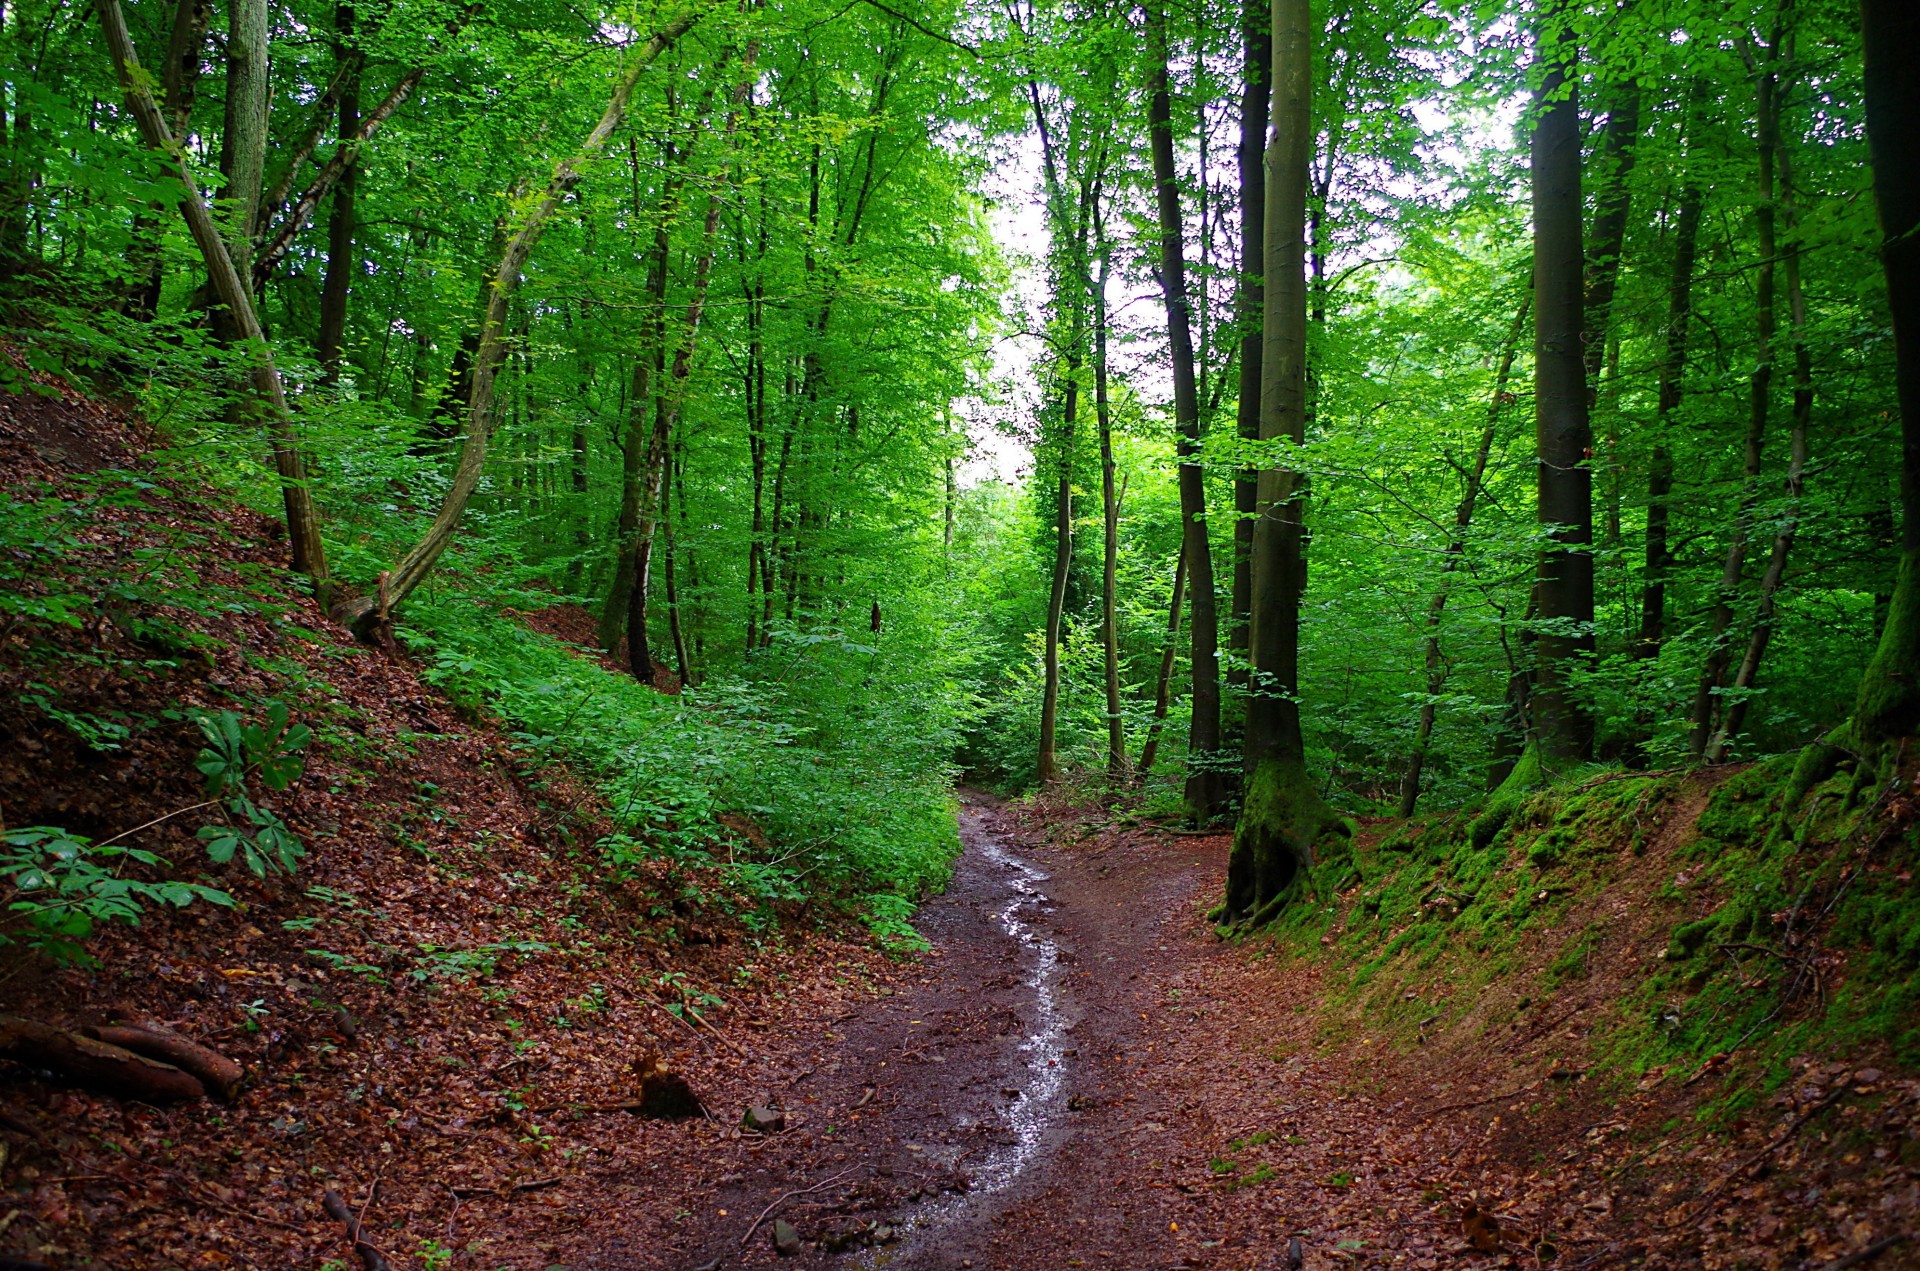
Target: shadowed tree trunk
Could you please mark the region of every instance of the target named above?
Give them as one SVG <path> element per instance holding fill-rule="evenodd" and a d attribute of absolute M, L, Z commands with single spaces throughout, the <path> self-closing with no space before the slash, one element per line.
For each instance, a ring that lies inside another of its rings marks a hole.
<path fill-rule="evenodd" d="M 1270 17 L 1266 0 L 1247 0 L 1242 9 L 1244 62 L 1238 164 L 1241 224 L 1240 269 L 1236 287 L 1235 315 L 1240 334 L 1236 424 L 1239 437 L 1254 441 L 1260 434 L 1263 243 L 1266 195 L 1264 165 L 1272 84 Z M 1244 663 L 1248 648 L 1252 581 L 1251 561 L 1258 474 L 1250 469 L 1236 474 L 1233 572 L 1228 641 L 1230 650 L 1237 655 L 1227 677 L 1230 688 L 1244 692 L 1247 679 Z"/>
<path fill-rule="evenodd" d="M 1777 78 L 1771 66 L 1759 76 L 1756 94 L 1756 146 L 1758 162 L 1755 214 L 1759 259 L 1755 274 L 1755 309 L 1757 360 L 1749 382 L 1749 417 L 1743 452 L 1743 487 L 1708 624 L 1708 651 L 1697 683 L 1692 717 L 1691 748 L 1695 756 L 1705 758 L 1719 713 L 1719 697 L 1732 656 L 1730 637 L 1735 602 L 1745 570 L 1752 516 L 1759 497 L 1764 438 L 1769 411 L 1776 324 L 1776 211 L 1774 199 L 1775 152 L 1778 144 Z"/>
<path fill-rule="evenodd" d="M 1862 679 L 1852 727 L 1857 741 L 1880 748 L 1920 733 L 1920 74 L 1920 10 L 1900 0 L 1864 0 L 1866 115 L 1876 201 L 1882 233 L 1882 256 L 1895 341 L 1896 383 L 1902 422 L 1899 474 L 1902 514 L 1899 572 L 1876 653 Z"/>
<path fill-rule="evenodd" d="M 1190 302 L 1184 258 L 1184 230 L 1172 135 L 1169 59 L 1164 10 L 1152 6 L 1146 16 L 1151 59 L 1148 115 L 1159 234 L 1158 270 L 1167 319 L 1179 464 L 1178 479 L 1183 527 L 1183 546 L 1192 596 L 1191 642 L 1192 710 L 1189 737 L 1186 801 L 1190 815 L 1201 824 L 1220 813 L 1227 787 L 1221 769 L 1221 722 L 1216 604 L 1205 495 L 1205 473 L 1200 461 L 1202 433 L 1190 322 Z"/>
<path fill-rule="evenodd" d="M 1259 473 L 1252 557 L 1250 677 L 1245 736 L 1245 794 L 1229 861 L 1222 918 L 1258 926 L 1286 902 L 1300 873 L 1313 864 L 1322 837 L 1345 827 L 1307 772 L 1298 700 L 1299 607 L 1306 580 L 1304 514 L 1307 492 L 1305 474 L 1270 462 Z M 1306 220 L 1312 146 L 1312 22 L 1310 0 L 1272 0 L 1273 134 L 1267 156 L 1260 439 L 1302 443 L 1307 409 L 1307 337 Z"/>
<path fill-rule="evenodd" d="M 270 94 L 268 0 L 229 0 L 224 123 L 219 168 L 225 182 L 220 200 L 226 205 L 226 236 L 232 260 L 240 267 L 252 258 L 252 240 L 258 229 L 257 211 L 264 182 Z"/>
<path fill-rule="evenodd" d="M 328 254 L 323 286 L 316 349 L 324 383 L 339 382 L 355 257 L 357 168 L 349 168 L 335 186 L 328 227 Z M 359 123 L 357 59 L 353 47 L 355 12 L 352 3 L 342 3 L 336 7 L 336 60 L 348 76 L 339 93 L 339 131 L 342 138 L 354 135 Z"/>
<path fill-rule="evenodd" d="M 1692 288 L 1703 199 L 1700 186 L 1690 179 L 1682 191 L 1675 224 L 1675 239 L 1664 344 L 1658 376 L 1657 414 L 1649 464 L 1643 585 L 1636 655 L 1644 659 L 1657 658 L 1665 638 L 1666 585 L 1672 562 L 1670 547 L 1670 502 L 1674 471 L 1667 437 L 1673 415 L 1682 402 L 1692 304 Z"/>
<path fill-rule="evenodd" d="M 1536 585 L 1536 682 L 1530 697 L 1533 741 L 1545 766 L 1583 761 L 1591 750 L 1592 722 L 1571 691 L 1570 673 L 1593 653 L 1594 573 L 1592 550 L 1591 435 L 1583 348 L 1581 141 L 1573 58 L 1578 55 L 1564 3 L 1544 6 L 1538 37 L 1539 56 L 1546 62 L 1531 145 L 1534 243 L 1537 516 L 1549 538 L 1540 555 Z"/>

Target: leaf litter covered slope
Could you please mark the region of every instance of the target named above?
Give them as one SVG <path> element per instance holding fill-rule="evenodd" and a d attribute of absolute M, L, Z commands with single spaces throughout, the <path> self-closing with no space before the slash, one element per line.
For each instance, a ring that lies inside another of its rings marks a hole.
<path fill-rule="evenodd" d="M 301 779 L 266 801 L 308 846 L 296 876 L 262 879 L 208 862 L 192 812 L 140 831 L 134 842 L 172 861 L 171 876 L 202 878 L 231 892 L 238 905 L 148 912 L 139 926 L 106 929 L 90 945 L 97 967 L 53 970 L 9 948 L 0 1011 L 77 1027 L 120 1016 L 161 1022 L 242 1062 L 248 1077 L 236 1100 L 157 1108 L 76 1089 L 11 1064 L 1 1074 L 1 1253 L 60 1265 L 284 1267 L 352 1260 L 342 1225 L 322 1212 L 322 1192 L 335 1188 L 364 1219 L 367 1239 L 403 1266 L 453 1250 L 456 1266 L 537 1267 L 597 1210 L 606 1171 L 648 1174 L 647 1202 L 621 1217 L 635 1247 L 667 1249 L 700 1155 L 731 1134 L 757 1059 L 791 1044 L 788 1031 L 869 992 L 894 972 L 864 936 L 798 921 L 756 940 L 709 902 L 720 880 L 658 868 L 617 884 L 596 876 L 591 846 L 602 829 L 593 800 L 563 769 L 529 767 L 496 730 L 458 714 L 401 659 L 355 645 L 282 581 L 277 525 L 156 474 L 140 456 L 147 443 L 114 413 L 49 384 L 47 394 L 0 399 L 0 484 L 9 500 L 53 499 L 71 513 L 71 578 L 51 568 L 21 594 L 79 597 L 80 626 L 9 620 L 0 637 L 0 815 L 7 827 L 50 823 L 99 841 L 203 801 L 192 711 L 226 709 L 252 720 L 273 700 L 317 732 Z M 632 1117 L 636 1062 L 656 1052 L 691 1079 L 718 1119 L 665 1122 Z M 712 1028 L 685 1018 L 692 1003 Z"/>

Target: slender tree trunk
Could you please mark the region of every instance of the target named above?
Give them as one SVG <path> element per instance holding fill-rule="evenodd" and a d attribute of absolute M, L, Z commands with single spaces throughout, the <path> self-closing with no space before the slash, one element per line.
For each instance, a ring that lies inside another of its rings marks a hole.
<path fill-rule="evenodd" d="M 758 43 L 749 42 L 742 63 L 741 78 L 732 91 L 722 134 L 729 151 L 708 193 L 699 253 L 681 326 L 680 338 L 657 402 L 655 431 L 648 445 L 633 552 L 633 582 L 629 598 L 627 630 L 630 666 L 636 678 L 651 684 L 653 675 L 647 625 L 653 546 L 660 520 L 666 472 L 697 349 L 718 242 L 723 193 L 730 183 L 734 162 L 731 149 L 757 57 Z"/>
<path fill-rule="evenodd" d="M 1920 596 L 1920 74 L 1920 11 L 1901 0 L 1864 0 L 1862 5 L 1865 52 L 1865 112 L 1879 219 L 1883 237 L 1882 254 L 1895 342 L 1896 385 L 1903 422 L 1899 474 L 1903 521 L 1899 572 L 1877 650 L 1862 679 L 1853 722 L 1856 741 L 1883 746 L 1920 733 Z"/>
<path fill-rule="evenodd" d="M 1775 152 L 1778 144 L 1777 79 L 1771 66 L 1759 76 L 1756 116 L 1758 171 L 1755 212 L 1759 259 L 1755 277 L 1755 306 L 1757 362 L 1749 383 L 1750 410 L 1743 455 L 1743 488 L 1708 625 L 1708 650 L 1697 685 L 1692 719 L 1691 746 L 1695 756 L 1705 758 L 1720 710 L 1719 697 L 1732 656 L 1730 634 L 1736 598 L 1745 570 L 1752 516 L 1759 499 L 1765 431 L 1769 412 L 1775 338 L 1776 211 L 1774 199 Z"/>
<path fill-rule="evenodd" d="M 270 96 L 268 0 L 228 0 L 225 112 L 220 167 L 225 182 L 221 201 L 227 205 L 227 240 L 232 259 L 239 264 L 252 259 L 252 240 L 258 230 L 257 211 L 264 182 Z"/>
<path fill-rule="evenodd" d="M 1299 609 L 1306 581 L 1305 474 L 1288 467 L 1266 466 L 1259 472 L 1252 556 L 1250 679 L 1245 736 L 1245 793 L 1228 867 L 1222 917 L 1257 926 L 1284 904 L 1297 877 L 1316 860 L 1316 845 L 1326 832 L 1344 827 L 1308 775 L 1298 697 Z M 1313 22 L 1309 0 L 1272 0 L 1273 126 L 1266 176 L 1260 437 L 1263 441 L 1303 443 L 1308 403 L 1308 305 L 1306 220 L 1313 145 L 1312 100 Z"/>
<path fill-rule="evenodd" d="M 340 618 L 364 637 L 371 637 L 388 625 L 390 614 L 424 580 L 450 542 L 484 469 L 492 425 L 495 382 L 506 352 L 505 332 L 509 306 L 523 267 L 543 229 L 581 179 L 583 164 L 599 154 L 625 114 L 627 105 L 643 71 L 696 22 L 703 11 L 695 8 L 668 24 L 632 54 L 601 117 L 576 154 L 558 164 L 545 192 L 525 216 L 492 274 L 486 315 L 475 360 L 465 436 L 452 484 L 431 527 L 385 577 L 375 596 L 357 598 L 344 608 Z"/>
<path fill-rule="evenodd" d="M 1675 225 L 1675 247 L 1670 281 L 1664 346 L 1659 371 L 1656 424 L 1649 460 L 1648 499 L 1641 612 L 1636 652 L 1641 659 L 1656 659 L 1664 642 L 1667 578 L 1672 562 L 1670 543 L 1670 503 L 1674 472 L 1673 457 L 1667 441 L 1672 417 L 1682 402 L 1692 304 L 1692 288 L 1703 199 L 1701 187 L 1690 179 L 1682 192 Z"/>
<path fill-rule="evenodd" d="M 1537 515 L 1549 538 L 1540 556 L 1535 590 L 1537 621 L 1535 686 L 1531 695 L 1533 741 L 1548 766 L 1578 762 L 1591 753 L 1592 722 L 1569 686 L 1570 673 L 1593 654 L 1594 566 L 1592 552 L 1591 433 L 1583 349 L 1581 142 L 1574 61 L 1578 49 L 1565 0 L 1552 0 L 1542 8 L 1537 54 L 1546 64 L 1531 147 L 1534 241 Z"/>
<path fill-rule="evenodd" d="M 1081 362 L 1078 354 L 1079 334 L 1077 329 L 1071 337 L 1070 351 L 1066 358 L 1059 432 L 1055 440 L 1057 470 L 1055 524 L 1055 552 L 1046 618 L 1043 663 L 1043 693 L 1035 779 L 1043 786 L 1058 779 L 1056 733 L 1060 682 L 1060 652 L 1066 595 L 1072 562 L 1072 498 L 1071 477 L 1075 447 Z M 1076 296 L 1074 327 L 1078 326 L 1079 303 Z"/>
<path fill-rule="evenodd" d="M 1206 516 L 1205 471 L 1200 462 L 1202 434 L 1190 323 L 1190 303 L 1184 256 L 1184 230 L 1172 134 L 1169 54 L 1163 9 L 1149 6 L 1146 17 L 1151 59 L 1148 117 L 1159 232 L 1159 274 L 1167 320 L 1179 464 L 1178 479 L 1183 527 L 1183 548 L 1192 592 L 1191 653 L 1192 697 L 1186 799 L 1190 815 L 1199 823 L 1211 821 L 1223 805 L 1227 784 L 1221 769 L 1221 712 L 1218 661 L 1218 628 L 1209 532 Z"/>
<path fill-rule="evenodd" d="M 1793 196 L 1792 166 L 1787 149 L 1777 149 L 1780 188 L 1787 235 L 1782 264 L 1790 324 L 1793 359 L 1793 392 L 1784 506 L 1757 593 L 1754 618 L 1744 653 L 1729 687 L 1731 691 L 1721 710 L 1721 723 L 1704 756 L 1711 763 L 1723 763 L 1743 728 L 1751 692 L 1774 631 L 1778 595 L 1797 533 L 1809 447 L 1809 434 L 1814 396 L 1810 351 L 1807 341 L 1807 306 L 1802 284 L 1800 259 L 1803 248 Z"/>
<path fill-rule="evenodd" d="M 1244 0 L 1242 12 L 1244 53 L 1238 167 L 1241 223 L 1240 268 L 1236 293 L 1236 320 L 1240 334 L 1237 417 L 1238 436 L 1249 441 L 1260 437 L 1260 392 L 1262 369 L 1262 289 L 1266 188 L 1264 163 L 1272 89 L 1272 67 L 1270 17 L 1266 0 Z M 1236 656 L 1228 675 L 1228 686 L 1243 693 L 1247 683 L 1245 663 L 1250 639 L 1252 578 L 1251 561 L 1257 493 L 1257 471 L 1249 468 L 1236 474 L 1233 576 L 1228 646 Z"/>
<path fill-rule="evenodd" d="M 1108 330 L 1107 289 L 1110 260 L 1104 225 L 1096 213 L 1099 270 L 1093 308 L 1095 396 L 1102 475 L 1103 534 L 1102 615 L 1103 666 L 1108 743 L 1107 767 L 1109 778 L 1117 783 L 1126 779 L 1128 762 L 1120 689 L 1116 593 L 1119 526 L 1119 513 L 1108 379 Z M 951 542 L 951 470 L 949 466 L 948 537 Z"/>
<path fill-rule="evenodd" d="M 317 348 L 324 383 L 337 383 L 341 373 L 352 277 L 355 269 L 356 206 L 357 172 L 352 169 L 343 174 L 334 190 L 328 228 L 328 255 L 322 293 Z M 341 137 L 353 136 L 359 125 L 358 70 L 349 70 L 347 82 L 340 88 L 339 129 Z M 353 45 L 355 16 L 353 3 L 340 3 L 336 8 L 336 61 L 343 66 L 358 59 Z"/>
<path fill-rule="evenodd" d="M 1487 415 L 1460 503 L 1456 507 L 1455 534 L 1445 550 L 1441 581 L 1429 602 L 1424 643 L 1426 694 L 1419 713 L 1414 742 L 1401 788 L 1399 814 L 1403 818 L 1415 815 L 1424 766 L 1437 714 L 1436 699 L 1447 678 L 1440 640 L 1440 628 L 1452 577 L 1465 557 L 1466 532 L 1470 526 L 1490 457 L 1502 408 L 1509 398 L 1508 386 L 1515 357 L 1531 309 L 1532 297 L 1530 291 L 1519 306 L 1499 357 Z"/>
<path fill-rule="evenodd" d="M 1186 588 L 1184 544 L 1176 557 L 1167 625 L 1157 677 L 1153 711 L 1137 770 L 1137 776 L 1144 776 L 1152 770 L 1157 754 L 1160 737 L 1170 704 L 1172 679 L 1177 655 L 1183 596 Z"/>
<path fill-rule="evenodd" d="M 294 569 L 312 579 L 316 597 L 324 608 L 332 597 L 318 521 L 283 386 L 272 351 L 261 329 L 249 290 L 159 108 L 146 85 L 151 82 L 137 60 L 118 0 L 96 0 L 96 8 L 117 76 L 146 146 L 167 156 L 183 186 L 182 214 L 211 275 L 215 294 L 231 315 L 232 339 L 248 356 L 250 384 L 265 422 L 282 491 Z"/>

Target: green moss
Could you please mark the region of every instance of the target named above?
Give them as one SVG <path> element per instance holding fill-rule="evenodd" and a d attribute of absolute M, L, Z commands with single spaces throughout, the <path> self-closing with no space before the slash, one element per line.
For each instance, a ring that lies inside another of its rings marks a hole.
<path fill-rule="evenodd" d="M 1318 866 L 1337 865 L 1338 874 L 1326 870 L 1313 880 L 1316 892 L 1338 888 L 1351 872 L 1351 823 L 1323 800 L 1302 762 L 1272 759 L 1261 762 L 1247 779 L 1228 870 L 1227 892 L 1220 916 L 1252 928 L 1266 924 L 1293 896 L 1302 878 L 1315 873 Z"/>

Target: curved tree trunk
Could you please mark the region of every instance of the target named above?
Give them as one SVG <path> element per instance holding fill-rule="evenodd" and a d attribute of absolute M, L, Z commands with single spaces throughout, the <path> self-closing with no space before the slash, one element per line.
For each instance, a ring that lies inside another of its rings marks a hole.
<path fill-rule="evenodd" d="M 545 226 L 580 179 L 582 164 L 599 154 L 622 119 L 642 72 L 697 21 L 702 11 L 696 8 L 664 27 L 633 55 L 600 119 L 574 156 L 558 164 L 545 192 L 514 233 L 491 276 L 486 312 L 475 359 L 465 434 L 452 485 L 428 531 L 382 578 L 377 593 L 350 601 L 336 616 L 363 638 L 373 638 L 389 624 L 391 612 L 424 580 L 450 542 L 483 471 L 492 427 L 495 382 L 505 356 L 507 312 L 524 264 Z"/>

